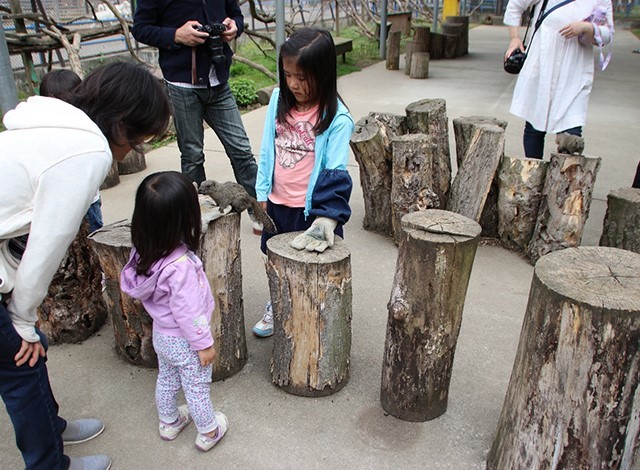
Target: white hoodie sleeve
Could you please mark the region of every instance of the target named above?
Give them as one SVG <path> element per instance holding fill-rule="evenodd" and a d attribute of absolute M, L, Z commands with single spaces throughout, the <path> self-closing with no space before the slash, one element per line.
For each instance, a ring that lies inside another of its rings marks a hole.
<path fill-rule="evenodd" d="M 108 173 L 112 161 L 111 155 L 104 152 L 93 152 L 73 156 L 49 168 L 38 177 L 33 204 L 33 214 L 27 247 L 17 271 L 13 291 L 8 309 L 14 326 L 22 338 L 30 342 L 36 342 L 40 340 L 35 331 L 35 323 L 37 319 L 36 309 L 47 294 L 48 287 L 65 254 L 67 249 L 75 237 L 84 216 L 100 185 Z"/>

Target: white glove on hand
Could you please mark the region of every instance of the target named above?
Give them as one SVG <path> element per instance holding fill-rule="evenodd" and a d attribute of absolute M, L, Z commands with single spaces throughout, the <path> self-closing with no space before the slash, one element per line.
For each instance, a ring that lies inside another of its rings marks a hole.
<path fill-rule="evenodd" d="M 290 244 L 291 247 L 300 250 L 305 249 L 308 251 L 313 251 L 322 252 L 334 245 L 334 231 L 337 225 L 337 221 L 326 217 L 318 217 L 313 222 L 311 226 L 302 234 L 295 237 Z"/>

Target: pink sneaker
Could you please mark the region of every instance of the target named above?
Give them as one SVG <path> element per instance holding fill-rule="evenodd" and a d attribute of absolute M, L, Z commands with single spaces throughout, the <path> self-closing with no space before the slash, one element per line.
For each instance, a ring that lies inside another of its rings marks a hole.
<path fill-rule="evenodd" d="M 228 428 L 228 421 L 225 415 L 221 412 L 215 412 L 216 420 L 217 418 L 218 426 L 217 434 L 213 439 L 203 434 L 198 433 L 195 443 L 195 447 L 199 450 L 203 452 L 207 452 L 217 444 L 222 438 L 225 434 Z"/>
<path fill-rule="evenodd" d="M 160 436 L 163 440 L 170 441 L 174 440 L 187 425 L 191 422 L 191 418 L 189 414 L 188 407 L 185 405 L 183 405 L 178 408 L 179 412 L 179 416 L 176 422 L 172 424 L 168 424 L 160 421 L 159 426 L 159 432 Z"/>

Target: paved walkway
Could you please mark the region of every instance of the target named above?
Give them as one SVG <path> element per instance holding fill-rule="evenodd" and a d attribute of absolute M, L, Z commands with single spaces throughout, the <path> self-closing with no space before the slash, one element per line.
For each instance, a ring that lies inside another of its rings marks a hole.
<path fill-rule="evenodd" d="M 107 431 L 94 441 L 69 448 L 67 453 L 77 456 L 100 452 L 112 456 L 115 469 L 212 468 L 269 469 L 324 468 L 375 469 L 482 469 L 495 431 L 516 350 L 533 268 L 514 254 L 497 247 L 482 246 L 478 249 L 468 290 L 450 389 L 448 410 L 441 418 L 425 423 L 409 423 L 385 415 L 379 403 L 380 376 L 389 296 L 395 268 L 397 248 L 386 238 L 362 230 L 363 205 L 356 162 L 352 161 L 350 170 L 354 179 L 353 216 L 346 229 L 346 240 L 352 252 L 353 284 L 353 335 L 350 381 L 343 390 L 332 396 L 316 399 L 291 396 L 271 384 L 269 366 L 272 341 L 246 336 L 250 360 L 239 374 L 211 386 L 214 406 L 226 413 L 230 421 L 230 432 L 214 450 L 204 455 L 194 449 L 195 428 L 191 425 L 175 442 L 167 443 L 158 439 L 154 394 L 155 372 L 125 364 L 114 352 L 112 327 L 108 324 L 82 345 L 53 346 L 49 355 L 50 378 L 63 415 L 71 418 L 98 415 L 106 421 Z M 508 109 L 515 79 L 502 71 L 501 62 L 508 35 L 505 27 L 481 26 L 470 31 L 470 56 L 454 60 L 431 62 L 429 80 L 411 80 L 400 71 L 386 71 L 383 62 L 340 79 L 339 88 L 356 121 L 372 110 L 403 114 L 406 104 L 425 98 L 446 98 L 449 119 L 469 115 L 489 115 L 508 120 L 506 153 L 520 156 L 522 122 L 509 115 Z M 616 32 L 613 59 L 606 73 L 597 73 L 585 133 L 587 154 L 603 157 L 595 189 L 595 198 L 583 239 L 585 245 L 598 244 L 608 191 L 630 185 L 640 154 L 640 55 L 631 53 L 640 46 L 640 42 L 627 31 Z M 247 216 L 243 216 L 242 242 L 245 320 L 248 333 L 269 294 L 258 246 L 258 238 L 252 235 Z M 145 174 L 163 169 L 178 169 L 178 151 L 174 144 L 147 155 L 148 169 L 143 173 L 123 177 L 120 185 L 103 192 L 105 222 L 131 217 L 134 190 Z M 232 172 L 218 141 L 210 130 L 206 135 L 208 176 L 220 180 L 232 180 Z M 0 413 L 2 469 L 20 469 L 23 463 L 14 445 L 8 418 L 4 409 Z M 255 153 L 259 148 L 265 111 L 264 107 L 243 116 Z"/>

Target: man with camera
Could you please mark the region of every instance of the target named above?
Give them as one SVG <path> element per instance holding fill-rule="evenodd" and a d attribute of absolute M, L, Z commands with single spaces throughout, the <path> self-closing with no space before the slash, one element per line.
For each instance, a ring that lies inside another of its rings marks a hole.
<path fill-rule="evenodd" d="M 198 184 L 206 179 L 204 167 L 204 134 L 203 119 L 212 128 L 221 142 L 231 162 L 236 181 L 242 185 L 251 196 L 255 197 L 255 183 L 257 167 L 236 102 L 228 84 L 232 53 L 228 43 L 240 35 L 244 28 L 243 16 L 237 0 L 196 0 L 192 1 L 138 0 L 132 32 L 139 42 L 159 48 L 159 62 L 172 104 L 178 144 L 181 154 L 181 171 Z M 254 233 L 260 227 L 254 223 Z"/>

